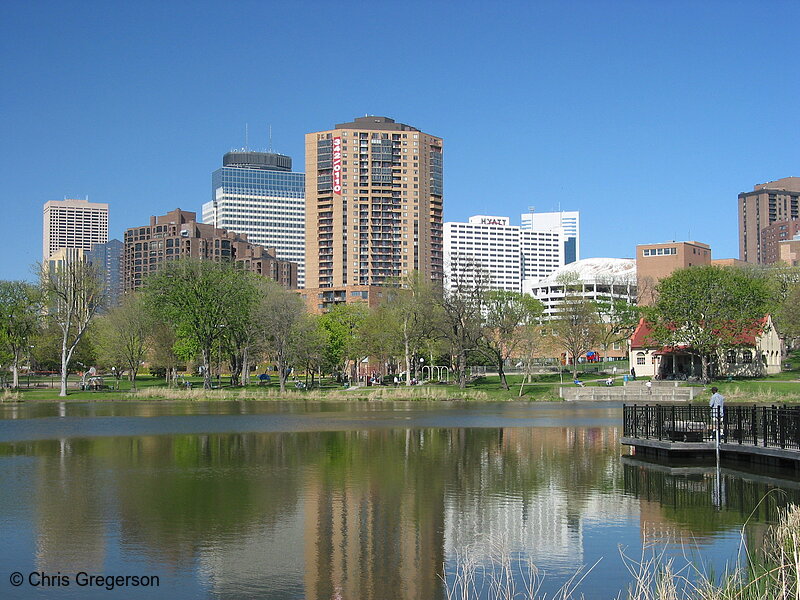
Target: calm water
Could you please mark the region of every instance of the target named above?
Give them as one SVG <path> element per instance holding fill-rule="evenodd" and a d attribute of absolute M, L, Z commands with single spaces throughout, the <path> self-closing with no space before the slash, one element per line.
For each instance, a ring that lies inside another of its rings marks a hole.
<path fill-rule="evenodd" d="M 535 564 L 547 574 L 542 590 L 551 594 L 580 568 L 598 563 L 579 589 L 588 598 L 612 598 L 630 582 L 621 553 L 641 559 L 643 542 L 666 543 L 670 553 L 700 556 L 717 570 L 736 557 L 743 535 L 754 546 L 761 538 L 776 506 L 800 501 L 800 483 L 771 474 L 750 474 L 707 467 L 669 468 L 633 460 L 619 443 L 622 409 L 617 405 L 409 403 L 285 404 L 231 402 L 202 404 L 90 404 L 0 405 L 0 598 L 109 598 L 172 598 L 445 599 L 443 579 L 452 580 L 457 563 L 467 559 L 485 565 L 498 551 Z M 78 572 L 100 575 L 158 576 L 160 587 L 115 589 L 78 586 L 75 577 Z M 33 571 L 51 576 L 49 587 L 31 587 L 28 578 Z M 12 587 L 9 575 L 18 570 L 26 579 L 21 587 Z"/>

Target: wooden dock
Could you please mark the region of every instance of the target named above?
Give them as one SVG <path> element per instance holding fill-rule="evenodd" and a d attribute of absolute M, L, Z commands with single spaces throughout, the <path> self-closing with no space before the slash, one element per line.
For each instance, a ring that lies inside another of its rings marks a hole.
<path fill-rule="evenodd" d="M 716 435 L 719 428 L 721 438 L 719 449 L 721 459 L 788 466 L 800 471 L 800 406 L 728 406 L 719 418 L 707 406 L 623 405 L 623 435 L 621 443 L 632 447 L 636 455 L 658 458 L 679 457 L 684 458 L 713 459 L 716 454 Z"/>

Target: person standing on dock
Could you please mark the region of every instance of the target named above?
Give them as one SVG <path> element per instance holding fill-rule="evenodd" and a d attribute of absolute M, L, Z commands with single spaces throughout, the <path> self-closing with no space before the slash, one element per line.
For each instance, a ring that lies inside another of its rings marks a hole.
<path fill-rule="evenodd" d="M 714 419 L 715 427 L 719 436 L 722 436 L 722 422 L 724 414 L 724 396 L 720 394 L 717 387 L 711 387 L 712 395 L 709 404 L 712 411 L 712 418 Z"/>

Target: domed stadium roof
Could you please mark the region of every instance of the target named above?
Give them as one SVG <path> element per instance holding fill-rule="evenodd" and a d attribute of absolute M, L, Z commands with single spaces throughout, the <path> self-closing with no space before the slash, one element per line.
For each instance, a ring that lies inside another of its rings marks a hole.
<path fill-rule="evenodd" d="M 634 284 L 636 280 L 636 261 L 632 259 L 608 258 L 588 258 L 571 263 L 561 267 L 552 272 L 547 278 L 538 282 L 537 286 L 557 284 L 559 276 L 566 274 L 576 274 L 582 283 L 610 282 L 619 283 L 630 280 Z"/>

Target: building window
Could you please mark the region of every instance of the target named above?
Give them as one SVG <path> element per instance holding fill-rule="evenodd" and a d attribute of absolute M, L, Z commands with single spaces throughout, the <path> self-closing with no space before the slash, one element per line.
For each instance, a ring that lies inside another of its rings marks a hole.
<path fill-rule="evenodd" d="M 643 352 L 637 352 L 636 357 L 636 364 L 639 365 L 645 365 L 645 353 Z"/>
<path fill-rule="evenodd" d="M 726 362 L 729 364 L 736 364 L 736 351 L 734 350 L 728 350 L 726 358 Z"/>
<path fill-rule="evenodd" d="M 752 363 L 752 352 L 748 350 L 744 350 L 742 354 L 742 362 L 746 364 L 748 364 Z"/>

